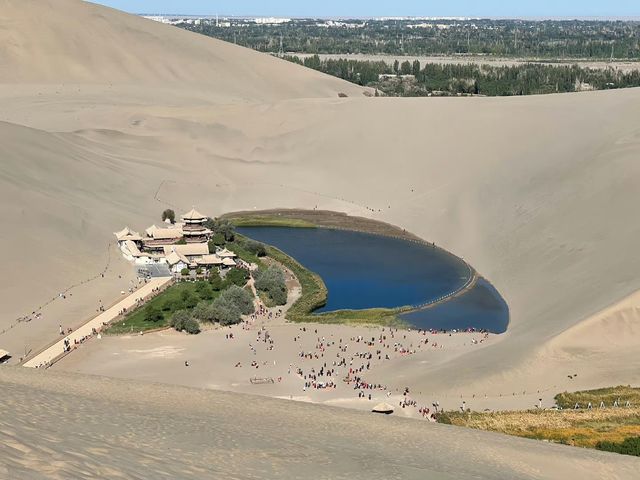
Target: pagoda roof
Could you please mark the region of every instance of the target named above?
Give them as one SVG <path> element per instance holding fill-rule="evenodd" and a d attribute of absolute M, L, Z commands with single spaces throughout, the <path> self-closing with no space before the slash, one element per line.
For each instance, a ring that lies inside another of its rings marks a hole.
<path fill-rule="evenodd" d="M 236 264 L 236 262 L 231 258 L 227 258 L 229 257 L 221 259 L 224 266 L 235 266 Z"/>
<path fill-rule="evenodd" d="M 217 255 L 222 258 L 233 258 L 237 256 L 234 252 L 228 250 L 228 249 L 225 248 L 215 253 Z"/>
<path fill-rule="evenodd" d="M 116 237 L 118 241 L 126 241 L 124 240 L 138 241 L 142 240 L 141 236 L 136 232 L 133 231 L 128 228 L 130 227 L 125 227 L 124 229 L 118 232 L 113 232 Z"/>
<path fill-rule="evenodd" d="M 192 220 L 190 221 L 199 220 L 205 220 L 208 218 L 207 216 L 202 214 L 195 210 L 195 208 L 192 208 L 191 210 L 183 215 L 182 214 L 182 219 L 186 221 L 187 220 Z"/>
<path fill-rule="evenodd" d="M 170 254 L 166 256 L 166 259 L 169 265 L 173 266 L 181 261 L 186 264 L 189 264 L 189 260 L 181 254 L 180 254 L 176 252 L 171 252 Z"/>
<path fill-rule="evenodd" d="M 183 233 L 182 229 L 174 228 L 157 228 L 153 231 L 151 236 L 155 239 L 178 239 L 182 237 Z"/>
<path fill-rule="evenodd" d="M 223 259 L 220 258 L 216 255 L 203 255 L 201 259 L 197 260 L 196 263 L 202 265 L 219 265 L 223 264 Z"/>
<path fill-rule="evenodd" d="M 125 240 L 125 245 L 127 249 L 133 257 L 138 258 L 138 257 L 149 256 L 142 253 L 134 242 L 130 240 Z"/>
<path fill-rule="evenodd" d="M 165 256 L 169 256 L 172 251 L 180 255 L 189 256 L 201 256 L 209 254 L 208 243 L 189 243 L 191 244 L 177 245 L 167 245 L 163 247 Z"/>

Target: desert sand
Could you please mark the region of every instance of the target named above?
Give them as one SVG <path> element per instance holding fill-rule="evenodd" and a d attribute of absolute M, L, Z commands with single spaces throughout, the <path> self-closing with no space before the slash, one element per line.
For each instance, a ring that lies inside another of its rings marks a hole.
<path fill-rule="evenodd" d="M 640 288 L 637 207 L 639 203 L 640 89 L 520 98 L 410 99 L 365 97 L 363 89 L 278 59 L 77 0 L 3 0 L 0 14 L 0 243 L 5 272 L 0 281 L 0 347 L 14 354 L 14 363 L 24 350 L 37 351 L 56 339 L 59 324 L 76 327 L 93 316 L 100 301 L 111 305 L 129 285 L 135 273 L 112 245 L 112 233 L 127 225 L 141 229 L 158 220 L 167 205 L 184 212 L 194 205 L 209 215 L 262 208 L 320 208 L 380 219 L 406 229 L 462 257 L 498 288 L 510 307 L 510 329 L 485 348 L 472 348 L 419 365 L 411 358 L 394 360 L 392 372 L 377 371 L 384 379 L 403 371 L 401 381 L 440 398 L 527 391 L 543 380 L 558 389 L 640 383 L 638 292 Z M 631 462 L 565 449 L 555 450 L 569 459 L 592 455 L 603 469 L 610 462 Z M 515 440 L 470 433 L 503 445 L 521 445 Z M 518 472 L 521 477 L 543 477 L 536 469 Z M 35 311 L 42 314 L 38 320 L 18 322 Z M 66 291 L 73 293 L 64 300 L 57 296 Z M 565 377 L 578 372 L 577 383 Z M 32 390 L 25 385 L 15 395 Z M 115 387 L 124 383 L 104 380 Z"/>
<path fill-rule="evenodd" d="M 635 458 L 470 430 L 305 403 L 158 384 L 13 367 L 0 369 L 3 398 L 0 408 L 0 439 L 2 443 L 0 474 L 7 478 L 44 479 L 124 478 L 133 479 L 164 478 L 263 478 L 374 479 L 402 478 L 413 479 L 554 479 L 573 478 L 596 479 L 631 479 L 637 474 L 639 461 Z"/>

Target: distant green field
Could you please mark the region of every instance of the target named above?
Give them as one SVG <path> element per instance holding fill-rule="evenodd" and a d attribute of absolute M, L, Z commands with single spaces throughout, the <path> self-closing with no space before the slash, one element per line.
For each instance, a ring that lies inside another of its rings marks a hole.
<path fill-rule="evenodd" d="M 555 395 L 556 404 L 562 408 L 573 408 L 577 404 L 582 408 L 586 408 L 590 402 L 594 408 L 598 406 L 603 401 L 606 407 L 611 407 L 617 401 L 620 406 L 624 406 L 628 400 L 632 406 L 640 406 L 640 388 L 636 388 L 628 386 L 613 387 L 590 390 L 575 392 L 566 392 Z"/>
<path fill-rule="evenodd" d="M 237 217 L 229 217 L 229 220 L 236 226 L 242 227 L 243 226 L 271 226 L 297 228 L 316 228 L 316 225 L 306 220 L 282 217 L 271 215 L 244 215 Z"/>

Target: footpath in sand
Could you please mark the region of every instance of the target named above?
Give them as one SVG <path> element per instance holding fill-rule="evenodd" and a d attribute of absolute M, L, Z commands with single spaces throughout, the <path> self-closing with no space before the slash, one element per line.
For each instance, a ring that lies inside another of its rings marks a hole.
<path fill-rule="evenodd" d="M 163 287 L 173 279 L 170 277 L 161 277 L 152 279 L 139 289 L 135 291 L 82 326 L 71 333 L 61 338 L 61 340 L 47 348 L 28 361 L 24 363 L 24 366 L 34 368 L 50 363 L 60 356 L 65 353 L 65 341 L 73 346 L 77 340 L 78 344 L 84 339 L 92 335 L 96 331 L 101 330 L 103 326 L 118 317 L 123 309 L 130 310 L 138 304 L 139 299 L 143 299 L 152 294 L 155 290 Z"/>

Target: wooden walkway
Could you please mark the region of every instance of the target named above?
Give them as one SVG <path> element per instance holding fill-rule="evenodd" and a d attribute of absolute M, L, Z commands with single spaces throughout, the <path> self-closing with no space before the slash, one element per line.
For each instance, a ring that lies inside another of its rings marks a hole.
<path fill-rule="evenodd" d="M 94 329 L 99 332 L 103 327 L 105 323 L 109 323 L 115 319 L 123 309 L 132 310 L 137 304 L 136 299 L 148 297 L 157 288 L 162 288 L 168 283 L 172 281 L 172 277 L 160 277 L 153 278 L 146 284 L 132 293 L 122 300 L 98 315 L 68 335 L 62 336 L 59 341 L 45 349 L 23 364 L 26 367 L 35 368 L 52 363 L 57 358 L 65 353 L 64 344 L 65 338 L 73 348 L 75 342 L 92 335 Z"/>

